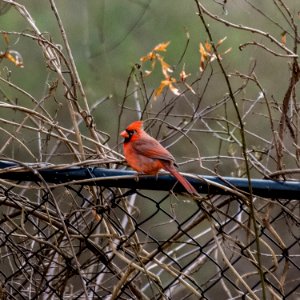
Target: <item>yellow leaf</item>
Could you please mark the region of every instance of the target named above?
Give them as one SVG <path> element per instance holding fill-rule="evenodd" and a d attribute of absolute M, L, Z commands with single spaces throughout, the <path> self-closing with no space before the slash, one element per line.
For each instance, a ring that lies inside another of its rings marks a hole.
<path fill-rule="evenodd" d="M 200 43 L 199 47 L 199 51 L 202 58 L 203 56 L 204 61 L 205 59 L 206 61 L 208 54 L 205 49 L 202 43 Z"/>
<path fill-rule="evenodd" d="M 161 95 L 162 92 L 165 87 L 169 85 L 167 83 L 166 85 L 166 80 L 162 80 L 164 81 L 161 81 L 160 85 L 156 90 L 155 88 L 154 95 L 154 99 L 155 99 L 160 95 Z"/>
<path fill-rule="evenodd" d="M 205 49 L 208 51 L 206 52 L 211 52 L 211 45 L 207 40 L 205 43 Z"/>
<path fill-rule="evenodd" d="M 140 60 L 141 62 L 145 62 L 150 60 L 151 61 L 155 59 L 156 57 L 156 53 L 152 51 L 150 52 L 145 56 L 141 57 Z"/>
<path fill-rule="evenodd" d="M 162 43 L 161 43 L 155 46 L 153 50 L 154 51 L 162 51 L 160 52 L 164 51 L 165 52 L 167 47 L 169 46 L 170 42 L 170 41 Z"/>
<path fill-rule="evenodd" d="M 159 56 L 158 57 L 158 58 L 161 64 L 162 70 L 162 72 L 165 77 L 165 78 L 169 78 L 170 75 L 168 74 L 171 73 L 174 71 L 170 68 L 170 65 L 164 61 L 163 57 Z"/>
<path fill-rule="evenodd" d="M 14 50 L 10 50 L 3 53 L 2 51 L 0 54 L 0 58 L 5 58 L 14 64 L 18 67 L 23 68 L 23 66 L 24 68 L 23 59 L 20 53 Z"/>
<path fill-rule="evenodd" d="M 173 94 L 178 95 L 180 95 L 180 93 L 178 89 L 172 84 L 169 84 L 169 88 Z"/>
<path fill-rule="evenodd" d="M 144 56 L 140 58 L 141 63 L 142 62 L 147 62 L 145 61 L 149 60 L 148 55 L 146 56 Z"/>
<path fill-rule="evenodd" d="M 164 89 L 164 88 L 168 87 L 173 94 L 178 95 L 180 94 L 179 90 L 172 84 L 176 82 L 176 79 L 171 77 L 170 77 L 166 79 L 161 81 L 160 85 L 154 92 L 154 99 L 156 99 L 161 94 Z"/>

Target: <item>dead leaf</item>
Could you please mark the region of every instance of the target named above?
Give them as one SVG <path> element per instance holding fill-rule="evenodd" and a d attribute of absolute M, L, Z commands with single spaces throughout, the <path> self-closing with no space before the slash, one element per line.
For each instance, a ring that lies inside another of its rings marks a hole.
<path fill-rule="evenodd" d="M 286 45 L 286 37 L 287 33 L 285 30 L 282 34 L 281 32 L 281 43 L 285 45 Z"/>
<path fill-rule="evenodd" d="M 167 86 L 173 94 L 178 95 L 180 94 L 179 90 L 172 84 L 176 82 L 176 79 L 172 77 L 168 77 L 170 78 L 161 81 L 160 85 L 154 92 L 154 99 L 156 99 L 163 91 Z"/>
<path fill-rule="evenodd" d="M 170 42 L 170 41 L 162 43 L 161 43 L 155 46 L 153 50 L 154 51 L 161 51 L 166 52 L 166 48 L 169 46 Z"/>

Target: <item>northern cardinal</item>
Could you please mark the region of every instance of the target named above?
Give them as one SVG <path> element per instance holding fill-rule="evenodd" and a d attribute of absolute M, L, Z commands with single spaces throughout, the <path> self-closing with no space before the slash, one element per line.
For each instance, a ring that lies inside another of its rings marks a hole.
<path fill-rule="evenodd" d="M 171 153 L 165 148 L 155 139 L 146 133 L 143 129 L 143 121 L 135 121 L 128 126 L 120 135 L 124 138 L 124 155 L 129 165 L 135 170 L 140 173 L 152 175 L 156 175 L 161 168 L 169 172 L 183 185 L 187 192 L 193 195 L 197 194 L 196 189 L 176 170 L 175 165 L 176 165 L 175 160 Z"/>

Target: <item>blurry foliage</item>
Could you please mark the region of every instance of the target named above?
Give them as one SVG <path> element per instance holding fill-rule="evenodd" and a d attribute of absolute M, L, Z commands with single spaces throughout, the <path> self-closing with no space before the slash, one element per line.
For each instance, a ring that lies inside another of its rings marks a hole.
<path fill-rule="evenodd" d="M 293 0 L 254 1 L 246 0 L 160 1 L 156 0 L 90 1 L 10 1 L 11 8 L 4 0 L 0 2 L 0 27 L 1 31 L 0 50 L 0 156 L 25 162 L 47 162 L 66 165 L 94 165 L 110 168 L 124 167 L 118 134 L 131 120 L 145 119 L 146 130 L 169 148 L 176 158 L 182 171 L 220 175 L 248 177 L 288 178 L 297 179 L 300 164 L 299 117 L 299 34 L 296 27 L 300 25 L 298 2 Z M 159 281 L 155 282 L 144 266 L 153 259 L 150 253 L 139 252 L 144 246 L 139 237 L 148 238 L 151 230 L 158 235 L 152 249 L 166 251 L 161 246 L 161 240 L 170 238 L 164 247 L 171 246 L 173 239 L 168 233 L 178 231 L 176 244 L 183 234 L 205 228 L 210 241 L 209 252 L 216 256 L 217 266 L 215 276 L 223 274 L 223 264 L 232 274 L 232 284 L 238 283 L 254 300 L 253 294 L 262 292 L 248 287 L 243 281 L 250 278 L 248 270 L 255 270 L 255 282 L 263 287 L 263 271 L 273 276 L 265 261 L 272 258 L 276 269 L 277 256 L 286 261 L 288 249 L 294 251 L 294 244 L 285 246 L 270 223 L 276 223 L 276 228 L 283 228 L 283 241 L 297 225 L 296 205 L 293 199 L 285 211 L 285 204 L 236 192 L 226 198 L 209 195 L 201 203 L 193 202 L 188 208 L 184 200 L 171 193 L 166 196 L 161 192 L 134 192 L 126 198 L 121 190 L 82 186 L 72 192 L 65 191 L 74 202 L 66 210 L 70 216 L 67 224 L 58 204 L 66 203 L 65 193 L 58 192 L 54 195 L 48 185 L 31 193 L 29 186 L 17 186 L 19 193 L 9 195 L 10 185 L 4 191 L 7 213 L 24 214 L 23 205 L 35 204 L 32 209 L 39 218 L 41 194 L 47 191 L 42 204 L 46 211 L 51 200 L 51 215 L 58 225 L 47 219 L 52 231 L 57 225 L 63 241 L 72 247 L 71 235 L 79 237 L 75 230 L 80 223 L 85 244 L 94 229 L 106 234 L 96 239 L 112 260 L 117 257 L 129 278 L 110 277 L 120 282 L 113 292 L 117 298 L 126 280 L 133 281 L 134 271 L 145 272 L 145 286 L 153 282 L 161 288 Z M 244 257 L 251 266 L 241 275 L 232 272 L 233 264 L 224 261 L 231 258 L 231 246 L 230 242 L 240 250 L 238 257 Z M 259 247 L 269 235 L 278 242 L 271 256 L 260 257 L 266 250 L 260 251 Z M 178 280 L 201 269 L 197 260 L 189 272 L 184 268 L 171 275 L 175 287 Z M 281 284 L 280 291 L 269 285 L 270 290 L 280 298 L 285 288 L 288 261 L 277 279 Z M 74 248 L 70 247 L 76 272 L 81 270 Z M 138 201 L 151 201 L 157 220 L 149 215 L 149 202 L 145 206 Z M 223 231 L 228 221 L 234 223 L 234 231 Z M 180 246 L 188 247 L 192 238 L 188 234 Z M 228 242 L 228 256 L 223 252 L 222 241 Z M 248 242 L 246 248 L 239 243 L 239 234 Z M 281 225 L 290 218 L 292 230 Z M 202 285 L 197 292 L 189 286 L 191 294 L 199 296 Z M 20 228 L 8 218 L 10 229 Z M 205 278 L 204 286 L 212 283 L 215 279 Z M 199 252 L 201 242 L 196 242 L 195 254 Z M 133 223 L 141 216 L 147 221 Z M 36 237 L 40 239 L 40 229 L 37 225 Z M 71 224 L 75 226 L 69 231 L 64 227 Z M 234 202 L 236 215 L 230 213 Z M 280 210 L 278 216 L 274 214 L 273 207 Z M 259 236 L 259 228 L 263 228 L 264 235 Z M 29 198 L 15 197 L 25 193 Z M 26 236 L 26 242 L 31 243 L 31 236 Z M 118 270 L 112 268 L 111 272 L 115 276 Z M 115 203 L 120 211 L 115 215 Z M 207 253 L 203 252 L 201 259 L 206 259 Z M 83 290 L 86 283 L 81 276 Z M 188 228 L 181 230 L 184 222 Z M 163 223 L 166 215 L 169 223 Z M 12 201 L 17 198 L 21 205 Z M 133 259 L 138 266 L 132 267 Z M 198 215 L 190 216 L 196 210 Z M 100 223 L 94 227 L 94 220 Z M 241 291 L 235 287 L 237 295 Z M 143 207 L 142 213 L 137 207 Z M 145 231 L 139 232 L 145 225 Z"/>
<path fill-rule="evenodd" d="M 217 64 L 208 68 L 202 74 L 201 69 L 208 53 L 212 50 L 203 27 L 200 23 L 193 1 L 122 1 L 94 1 L 81 2 L 65 1 L 56 4 L 65 28 L 75 62 L 90 106 L 106 98 L 93 112 L 94 121 L 98 129 L 111 134 L 111 146 L 116 142 L 118 133 L 116 121 L 123 102 L 133 110 L 125 110 L 121 127 L 139 116 L 134 110 L 136 106 L 136 96 L 140 99 L 141 108 L 148 100 L 147 109 L 152 112 L 144 117 L 153 117 L 166 103 L 163 97 L 169 101 L 172 95 L 168 93 L 166 87 L 174 86 L 173 93 L 178 94 L 186 89 L 189 105 L 185 99 L 185 95 L 179 96 L 180 100 L 173 103 L 172 114 L 181 114 L 183 123 L 191 112 L 190 106 L 200 105 L 201 109 L 217 103 L 227 92 L 227 88 Z M 240 74 L 247 74 L 253 69 L 267 96 L 280 105 L 288 84 L 290 60 L 284 57 L 276 57 L 259 47 L 249 46 L 239 50 L 239 45 L 253 40 L 257 37 L 250 31 L 238 30 L 207 17 L 207 21 L 216 43 L 223 41 L 221 54 L 230 49 L 222 63 L 228 72 L 234 75 L 237 70 Z M 25 68 L 21 69 L 2 59 L 1 64 L 1 76 L 23 89 L 39 100 L 46 96 L 45 106 L 58 122 L 65 126 L 71 122 L 66 115 L 66 105 L 63 99 L 65 90 L 59 85 L 48 98 L 49 86 L 57 85 L 55 73 L 49 71 L 43 55 L 35 40 L 18 34 L 9 34 L 10 48 L 22 55 Z M 291 31 L 283 17 L 278 14 L 278 8 L 274 2 L 246 1 L 203 1 L 204 6 L 222 19 L 238 24 L 253 27 L 271 34 L 289 48 L 292 44 Z M 26 8 L 45 37 L 50 40 L 65 52 L 62 37 L 49 2 L 32 1 L 26 3 Z M 156 45 L 167 40 L 171 42 L 171 47 L 163 57 L 168 67 L 163 70 L 172 70 L 172 77 L 162 82 L 161 72 L 156 71 L 148 78 L 139 77 L 139 69 L 134 69 L 134 75 L 130 75 L 133 65 L 140 64 L 139 58 L 145 55 Z M 8 9 L 6 3 L 0 21 L 1 31 L 31 33 L 31 29 L 25 18 L 20 17 L 15 8 Z M 191 130 L 190 134 L 200 149 L 201 155 L 206 157 L 221 147 L 221 154 L 226 154 L 228 146 L 207 132 L 200 133 Z M 255 112 L 253 117 L 246 120 L 247 126 L 267 139 L 270 135 L 270 130 L 259 130 L 269 126 L 268 117 L 263 117 L 257 122 L 256 114 L 267 114 L 267 109 L 263 101 L 258 101 L 259 112 Z M 248 84 L 239 97 L 238 105 L 242 113 L 247 111 L 260 92 L 254 84 Z M 0 87 L 6 98 L 25 106 L 31 102 L 13 88 L 2 82 Z M 195 156 L 195 151 L 191 148 L 189 154 L 180 142 L 173 149 L 178 155 Z M 285 1 L 294 17 L 295 22 L 300 24 L 295 1 Z M 226 118 L 235 122 L 236 117 L 230 101 L 226 107 Z M 217 119 L 224 118 L 224 106 L 218 106 L 210 114 Z M 241 77 L 231 76 L 232 88 L 239 88 L 242 82 Z M 220 128 L 215 119 L 208 123 L 212 131 Z M 255 138 L 251 135 L 247 137 L 250 145 L 259 147 Z M 225 174 L 232 168 L 231 164 L 223 161 Z M 263 40 L 267 47 L 275 46 L 267 39 Z M 279 117 L 280 111 L 274 110 L 274 118 Z M 80 127 L 83 132 L 88 132 L 82 122 Z M 155 94 L 162 98 L 154 103 Z M 198 168 L 196 164 L 191 170 L 196 171 Z M 2 40 L 2 52 L 6 48 Z M 258 37 L 258 42 L 262 42 L 263 37 Z M 215 59 L 213 51 L 210 58 Z M 137 88 L 141 93 L 133 92 Z M 201 55 L 199 59 L 199 42 Z M 201 96 L 205 88 L 205 96 Z M 178 80 L 181 84 L 175 85 Z M 206 129 L 200 126 L 199 130 Z"/>

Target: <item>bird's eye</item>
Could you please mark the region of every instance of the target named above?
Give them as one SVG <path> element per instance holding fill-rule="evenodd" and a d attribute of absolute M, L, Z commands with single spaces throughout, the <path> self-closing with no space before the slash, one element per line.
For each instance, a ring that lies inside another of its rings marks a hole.
<path fill-rule="evenodd" d="M 129 136 L 131 136 L 137 131 L 134 130 L 126 130 Z"/>

